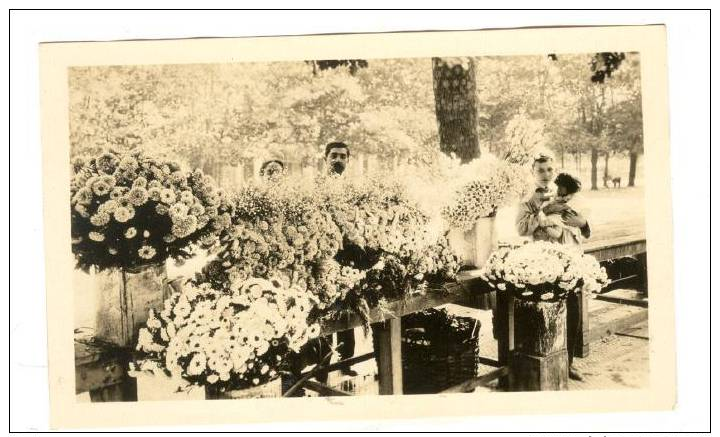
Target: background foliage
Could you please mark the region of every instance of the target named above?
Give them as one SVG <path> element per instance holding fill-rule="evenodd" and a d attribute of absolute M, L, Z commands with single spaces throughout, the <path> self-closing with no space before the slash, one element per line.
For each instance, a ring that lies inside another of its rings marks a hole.
<path fill-rule="evenodd" d="M 273 157 L 286 161 L 291 172 L 316 172 L 326 143 L 340 140 L 352 145 L 356 175 L 371 167 L 393 168 L 407 162 L 430 164 L 439 145 L 431 60 L 418 58 L 303 62 L 81 67 L 70 70 L 70 138 L 73 156 L 97 153 L 111 147 L 120 150 L 137 146 L 163 152 L 193 168 L 201 168 L 226 185 L 256 177 L 259 161 Z M 474 58 L 478 142 L 482 151 L 498 152 L 524 129 L 537 132 L 556 153 L 563 168 L 573 163 L 580 174 L 583 156 L 590 155 L 591 166 L 589 178 L 595 187 L 606 176 L 615 176 L 616 171 L 608 171 L 608 160 L 623 161 L 632 186 L 643 142 L 640 85 L 640 62 L 637 53 L 495 57 Z M 597 163 L 605 159 L 604 169 Z"/>

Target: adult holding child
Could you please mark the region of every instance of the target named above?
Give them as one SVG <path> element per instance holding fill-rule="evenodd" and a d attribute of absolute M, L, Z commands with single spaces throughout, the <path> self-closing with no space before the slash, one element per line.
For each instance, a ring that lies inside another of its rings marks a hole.
<path fill-rule="evenodd" d="M 532 171 L 536 188 L 530 198 L 520 204 L 515 222 L 517 231 L 520 236 L 530 237 L 535 241 L 549 241 L 580 246 L 583 238 L 588 239 L 591 233 L 589 223 L 584 216 L 571 207 L 570 200 L 582 188 L 579 180 L 566 173 L 562 173 L 555 177 L 552 157 L 542 154 L 535 157 L 532 164 Z M 569 378 L 581 381 L 583 378 L 573 366 L 573 358 L 578 339 L 582 337 L 581 308 L 583 298 L 578 292 L 568 296 L 567 307 L 567 342 Z M 554 180 L 556 188 L 555 193 L 549 187 Z"/>

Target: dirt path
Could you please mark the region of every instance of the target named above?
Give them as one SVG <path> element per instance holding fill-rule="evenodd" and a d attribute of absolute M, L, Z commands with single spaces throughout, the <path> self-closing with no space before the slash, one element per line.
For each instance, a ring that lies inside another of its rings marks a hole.
<path fill-rule="evenodd" d="M 646 321 L 631 328 L 605 338 L 591 345 L 591 353 L 587 358 L 575 359 L 575 367 L 583 376 L 585 380 L 581 382 L 571 380 L 569 384 L 569 390 L 600 390 L 634 388 L 642 388 L 647 387 L 649 380 L 649 346 L 647 321 Z"/>

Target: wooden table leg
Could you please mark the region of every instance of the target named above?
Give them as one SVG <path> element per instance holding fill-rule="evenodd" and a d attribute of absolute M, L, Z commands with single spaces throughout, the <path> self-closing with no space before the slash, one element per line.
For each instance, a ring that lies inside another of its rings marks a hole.
<path fill-rule="evenodd" d="M 512 352 L 514 348 L 514 297 L 510 296 L 506 293 L 496 293 L 496 306 L 493 312 L 493 330 L 498 346 L 498 362 L 500 366 L 508 366 L 511 358 Z M 506 390 L 510 385 L 509 376 L 504 376 L 499 379 L 499 387 Z"/>
<path fill-rule="evenodd" d="M 647 262 L 647 253 L 642 253 L 637 256 L 638 264 L 638 274 L 640 279 L 639 290 L 646 299 L 648 296 L 648 285 Z"/>
<path fill-rule="evenodd" d="M 400 318 L 386 320 L 383 324 L 378 324 L 378 328 L 376 332 L 379 336 L 378 341 L 378 362 L 379 394 L 384 395 L 403 394 L 402 379 L 401 338 L 401 320 Z"/>
<path fill-rule="evenodd" d="M 576 341 L 573 353 L 575 357 L 583 358 L 589 356 L 590 350 L 590 329 L 589 310 L 588 293 L 583 292 L 577 297 L 578 301 L 579 316 L 581 325 L 579 335 Z"/>
<path fill-rule="evenodd" d="M 506 297 L 507 305 L 505 309 L 507 316 L 506 327 L 508 340 L 507 341 L 505 353 L 506 357 L 506 365 L 512 366 L 512 360 L 514 359 L 515 343 L 515 297 L 511 295 Z M 503 388 L 509 389 L 514 383 L 514 376 L 512 372 L 508 372 L 508 376 L 503 381 L 504 385 Z"/>

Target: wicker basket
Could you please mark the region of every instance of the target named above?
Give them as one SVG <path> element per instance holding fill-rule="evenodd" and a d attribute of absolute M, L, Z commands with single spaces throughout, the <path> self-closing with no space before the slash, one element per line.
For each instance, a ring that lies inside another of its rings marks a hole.
<path fill-rule="evenodd" d="M 405 316 L 402 320 L 402 342 L 403 390 L 404 394 L 434 394 L 477 376 L 479 367 L 479 321 L 471 318 L 452 316 L 444 310 L 433 309 Z M 374 339 L 377 351 L 377 339 Z"/>

